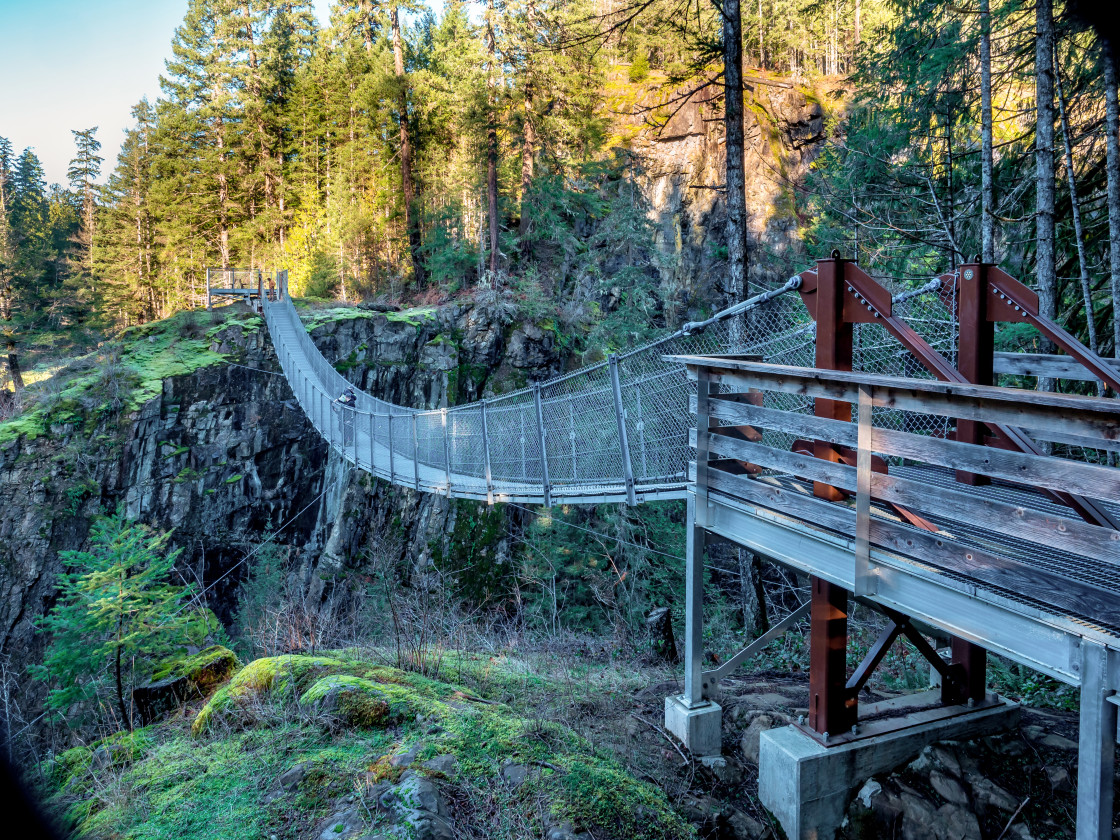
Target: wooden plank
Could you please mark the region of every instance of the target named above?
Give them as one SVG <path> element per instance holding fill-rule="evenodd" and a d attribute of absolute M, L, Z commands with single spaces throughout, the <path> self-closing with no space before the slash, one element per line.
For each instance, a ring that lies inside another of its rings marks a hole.
<path fill-rule="evenodd" d="M 1061 613 L 1082 616 L 1113 626 L 1120 624 L 1120 602 L 1113 593 L 1104 593 L 1079 581 L 1069 579 L 1048 570 L 1025 566 L 1020 562 L 945 537 L 873 518 L 870 525 L 870 542 L 875 547 L 911 558 L 922 564 L 963 575 L 979 583 L 986 583 L 1030 598 L 1053 607 Z M 833 532 L 850 539 L 854 538 L 855 513 L 844 506 L 815 499 L 807 492 L 788 491 L 770 484 L 713 469 L 708 472 L 711 489 Z"/>
<path fill-rule="evenodd" d="M 753 363 L 737 363 L 735 367 L 714 366 L 706 357 L 666 357 L 687 363 L 692 377 L 697 367 L 707 368 L 720 384 L 743 388 L 759 388 L 810 397 L 857 402 L 860 384 L 872 385 L 876 394 L 874 405 L 908 411 L 977 420 L 989 423 L 1120 440 L 1120 401 L 1094 397 L 1055 394 L 967 384 L 897 378 L 858 373 Z"/>
<path fill-rule="evenodd" d="M 1040 439 L 1063 444 L 1091 449 L 1096 449 L 1116 452 L 1120 452 L 1120 441 L 1109 441 L 1096 438 L 1056 432 L 1046 432 L 1035 436 Z"/>
<path fill-rule="evenodd" d="M 981 474 L 1030 486 L 1067 492 L 1102 500 L 1120 502 L 1120 470 L 1111 467 L 982 446 L 884 428 L 875 428 L 874 435 L 876 452 Z M 745 405 L 713 398 L 710 405 L 710 415 L 720 420 L 781 431 L 804 438 L 826 440 L 839 445 L 857 446 L 856 425 L 809 415 Z M 1075 438 L 1087 446 L 1092 446 L 1093 438 Z"/>
<path fill-rule="evenodd" d="M 874 498 L 972 525 L 1051 548 L 1102 561 L 1120 570 L 1120 532 L 1071 519 L 1016 506 L 978 495 L 874 472 L 871 477 L 871 493 Z M 857 490 L 856 468 L 726 437 L 711 437 L 710 450 L 717 455 L 736 458 L 803 478 L 827 483 L 850 492 Z"/>
<path fill-rule="evenodd" d="M 1013 353 L 996 351 L 994 355 L 994 373 L 1022 376 L 1045 377 L 1078 381 L 1101 381 L 1076 359 L 1070 356 L 1035 353 Z M 1102 359 L 1106 364 L 1120 372 L 1120 359 Z"/>

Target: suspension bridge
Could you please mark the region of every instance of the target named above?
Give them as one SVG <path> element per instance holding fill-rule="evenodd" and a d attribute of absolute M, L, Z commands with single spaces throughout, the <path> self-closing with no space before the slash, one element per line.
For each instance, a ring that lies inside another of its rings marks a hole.
<path fill-rule="evenodd" d="M 1093 381 L 1120 394 L 1116 363 L 1099 357 L 1039 312 L 1037 295 L 997 267 L 973 262 L 912 290 L 892 289 L 836 254 L 781 285 L 643 347 L 510 394 L 450 408 L 421 410 L 389 403 L 356 389 L 350 405 L 337 401 L 352 386 L 315 347 L 288 293 L 286 272 L 208 288 L 208 295 L 247 297 L 261 307 L 285 376 L 306 415 L 338 454 L 354 465 L 402 487 L 459 498 L 544 505 L 688 499 L 684 693 L 666 699 L 666 725 L 697 756 L 719 755 L 721 734 L 718 683 L 778 635 L 806 617 L 810 625 L 810 703 L 806 719 L 762 736 L 759 795 L 792 837 L 828 837 L 839 824 L 855 783 L 895 765 L 931 741 L 971 736 L 1007 725 L 1016 708 L 986 689 L 986 657 L 989 650 L 1081 690 L 1077 840 L 1107 840 L 1111 834 L 1120 677 L 1120 471 L 1111 465 L 1120 449 L 1120 401 L 1003 386 L 1031 377 Z M 734 657 L 712 670 L 703 670 L 703 546 L 714 537 L 729 541 L 810 576 L 812 599 Z M 929 661 L 938 686 L 927 693 L 860 707 L 861 691 L 889 648 L 904 637 Z M 855 602 L 885 614 L 888 626 L 853 673 L 847 667 L 848 617 Z M 1030 324 L 1063 355 L 996 353 L 995 326 L 1002 322 Z"/>

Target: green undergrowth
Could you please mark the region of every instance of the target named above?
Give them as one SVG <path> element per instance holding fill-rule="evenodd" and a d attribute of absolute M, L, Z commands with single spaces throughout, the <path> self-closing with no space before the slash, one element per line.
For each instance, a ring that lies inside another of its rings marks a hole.
<path fill-rule="evenodd" d="M 168 318 L 124 330 L 115 341 L 102 343 L 97 350 L 71 360 L 57 368 L 52 375 L 27 388 L 29 404 L 24 412 L 0 424 L 0 445 L 21 436 L 31 440 L 45 435 L 56 425 L 90 428 L 112 415 L 133 411 L 161 393 L 165 379 L 192 373 L 200 369 L 227 361 L 227 355 L 212 351 L 212 345 L 221 341 L 221 332 L 235 328 L 246 334 L 261 329 L 262 319 L 243 307 L 227 307 L 209 312 L 185 311 Z"/>
<path fill-rule="evenodd" d="M 256 660 L 242 669 L 203 706 L 132 735 L 128 752 L 118 749 L 113 762 L 97 759 L 97 744 L 68 751 L 55 758 L 47 775 L 47 798 L 76 836 L 158 839 L 304 837 L 349 794 L 360 797 L 375 784 L 399 782 L 405 765 L 389 758 L 411 752 L 414 769 L 449 787 L 448 801 L 466 801 L 481 795 L 502 797 L 500 809 L 538 815 L 541 802 L 549 823 L 569 822 L 603 840 L 662 840 L 695 836 L 658 789 L 633 777 L 585 738 L 559 723 L 482 696 L 557 691 L 544 677 L 530 680 L 515 661 L 447 652 L 441 665 L 448 682 L 376 663 L 373 656 L 342 651 L 320 656 L 282 656 Z M 517 788 L 501 783 L 501 767 L 510 761 L 528 768 L 527 780 Z M 424 762 L 441 755 L 453 755 L 457 770 L 447 774 L 424 768 Z M 299 763 L 307 770 L 295 788 L 281 789 L 278 777 Z M 471 824 L 472 836 L 486 836 L 486 826 Z M 533 825 L 537 836 L 545 835 L 544 823 Z M 481 817 L 456 813 L 460 822 Z M 369 801 L 371 816 L 377 808 L 374 794 Z"/>

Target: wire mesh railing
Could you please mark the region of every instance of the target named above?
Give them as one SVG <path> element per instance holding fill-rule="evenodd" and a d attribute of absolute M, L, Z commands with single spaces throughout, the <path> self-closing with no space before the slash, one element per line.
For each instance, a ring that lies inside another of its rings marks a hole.
<path fill-rule="evenodd" d="M 262 303 L 279 360 L 301 406 L 331 445 L 351 463 L 393 482 L 419 490 L 469 498 L 539 503 L 649 500 L 683 497 L 688 483 L 690 414 L 689 397 L 696 392 L 683 367 L 664 358 L 671 355 L 751 355 L 776 364 L 814 367 L 815 323 L 798 296 L 787 294 L 800 286 L 799 278 L 655 341 L 578 371 L 507 394 L 460 406 L 431 410 L 410 409 L 379 399 L 354 387 L 316 348 L 287 293 L 287 273 L 277 275 L 278 294 Z M 893 310 L 945 358 L 954 364 L 957 342 L 955 300 L 945 298 L 939 280 L 918 289 L 893 290 Z M 929 380 L 934 376 L 879 323 L 855 325 L 853 364 L 858 371 Z M 944 437 L 949 421 L 877 406 L 874 417 L 878 426 Z M 789 411 L 812 412 L 812 401 L 799 395 L 768 392 L 765 406 Z M 764 443 L 788 448 L 794 440 L 766 430 Z"/>

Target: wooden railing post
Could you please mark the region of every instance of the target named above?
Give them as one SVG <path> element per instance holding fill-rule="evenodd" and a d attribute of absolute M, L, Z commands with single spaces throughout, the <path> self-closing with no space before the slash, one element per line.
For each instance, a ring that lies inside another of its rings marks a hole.
<path fill-rule="evenodd" d="M 634 481 L 634 477 L 629 447 L 625 415 L 623 404 L 618 365 L 618 359 L 616 354 L 610 354 L 609 359 L 609 365 L 615 408 L 619 439 L 625 482 L 627 504 L 632 506 L 637 505 Z"/>

